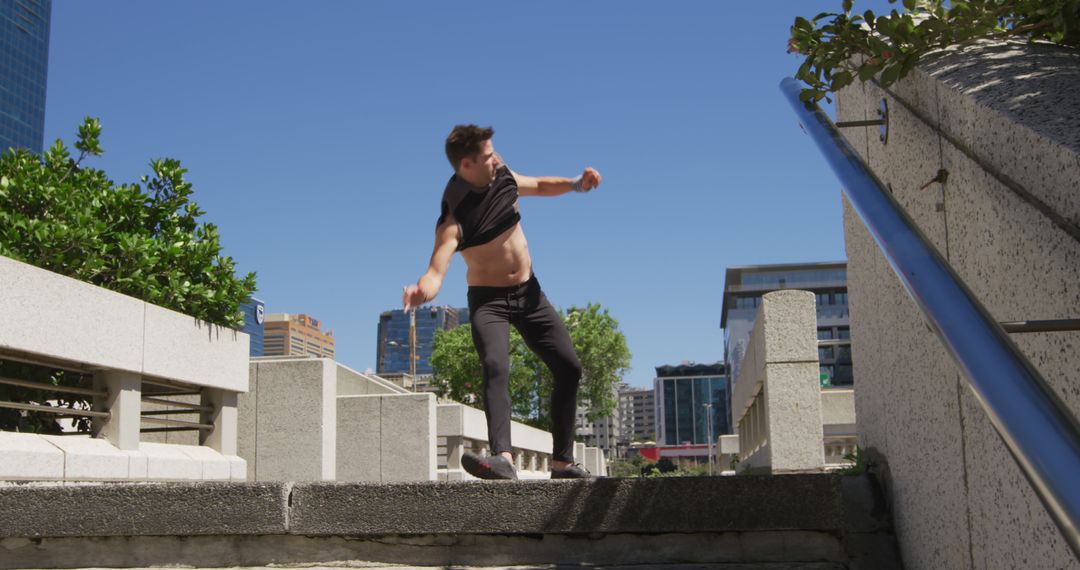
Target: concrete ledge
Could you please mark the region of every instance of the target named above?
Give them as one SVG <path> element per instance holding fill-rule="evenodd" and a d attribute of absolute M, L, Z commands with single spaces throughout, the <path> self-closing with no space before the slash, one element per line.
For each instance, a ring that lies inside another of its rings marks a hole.
<path fill-rule="evenodd" d="M 880 570 L 896 566 L 850 566 L 840 561 L 846 559 L 837 537 L 828 533 L 789 531 L 641 535 L 643 534 L 516 536 L 501 535 L 389 536 L 366 538 L 290 536 L 166 537 L 111 537 L 92 540 L 63 538 L 37 540 L 19 539 L 0 539 L 0 568 L 70 568 L 73 561 L 82 567 L 110 568 L 221 567 L 286 566 L 367 567 L 441 567 L 446 568 L 542 565 L 532 570 L 552 570 L 555 564 L 572 568 L 584 565 L 633 565 L 618 570 L 647 569 L 641 564 L 687 564 L 671 570 L 845 570 L 853 567 Z"/>
<path fill-rule="evenodd" d="M 0 432 L 0 447 L 3 451 L 4 459 L 0 464 L 0 480 L 55 479 L 63 478 L 65 464 L 63 451 L 36 434 L 8 432 Z"/>
<path fill-rule="evenodd" d="M 99 537 L 103 536 L 283 534 L 286 530 L 289 485 L 278 483 L 103 483 L 59 484 L 52 483 L 0 486 L 0 537 Z"/>
<path fill-rule="evenodd" d="M 142 372 L 148 375 L 173 379 L 197 385 L 218 388 L 238 392 L 247 392 L 248 385 L 249 336 L 236 330 L 204 322 L 187 315 L 147 303 L 145 307 L 145 318 L 142 331 L 143 341 L 143 357 Z"/>
<path fill-rule="evenodd" d="M 443 482 L 382 484 L 298 483 L 293 487 L 290 533 L 310 535 L 348 535 L 478 533 L 505 534 L 625 532 L 697 532 L 739 530 L 778 530 L 791 529 L 835 531 L 843 528 L 843 511 L 840 499 L 840 477 L 825 475 L 795 475 L 780 477 L 663 478 L 651 479 L 600 479 L 584 481 L 478 482 Z"/>

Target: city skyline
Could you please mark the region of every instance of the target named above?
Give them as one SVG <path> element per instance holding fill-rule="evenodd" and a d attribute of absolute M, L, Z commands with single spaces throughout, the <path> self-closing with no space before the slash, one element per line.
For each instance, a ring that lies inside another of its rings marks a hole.
<path fill-rule="evenodd" d="M 536 274 L 556 308 L 602 303 L 619 322 L 634 357 L 625 381 L 636 388 L 651 385 L 653 366 L 674 361 L 714 362 L 723 358 L 720 291 L 724 266 L 843 258 L 839 187 L 796 124 L 776 85 L 794 72 L 800 60 L 784 51 L 794 12 L 696 2 L 664 11 L 645 3 L 525 6 L 480 5 L 458 8 L 431 3 L 419 11 L 395 4 L 311 5 L 308 10 L 241 2 L 214 6 L 215 18 L 203 17 L 210 4 L 116 2 L 105 4 L 63 3 L 53 7 L 45 140 L 72 140 L 76 125 L 87 115 L 102 119 L 104 156 L 86 161 L 119 182 L 136 182 L 154 157 L 181 159 L 206 219 L 219 227 L 226 253 L 236 259 L 238 272 L 257 271 L 260 297 L 271 311 L 320 315 L 334 326 L 339 361 L 358 370 L 376 369 L 374 317 L 400 302 L 401 288 L 422 274 L 430 254 L 439 194 L 450 174 L 441 144 L 454 123 L 494 125 L 496 150 L 523 174 L 572 176 L 593 165 L 605 176 L 602 187 L 588 194 L 520 200 Z M 478 97 L 474 78 L 460 62 L 485 52 L 488 70 L 539 79 L 532 88 L 497 90 Z M 466 306 L 465 266 L 455 258 L 435 305 Z M 481 48 L 459 46 L 457 30 L 485 20 L 492 30 Z M 521 22 L 553 30 L 551 39 L 512 35 Z M 605 23 L 585 37 L 564 23 L 571 17 Z M 799 5 L 803 16 L 834 7 L 824 0 Z M 723 29 L 732 18 L 758 22 L 753 26 Z M 759 54 L 751 61 L 731 55 L 748 51 Z"/>

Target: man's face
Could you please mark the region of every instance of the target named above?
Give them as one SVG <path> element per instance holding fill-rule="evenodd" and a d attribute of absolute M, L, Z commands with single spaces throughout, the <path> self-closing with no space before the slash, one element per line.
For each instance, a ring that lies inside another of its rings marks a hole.
<path fill-rule="evenodd" d="M 462 162 L 462 174 L 469 182 L 479 187 L 487 186 L 495 180 L 495 176 L 497 164 L 496 156 L 490 139 L 483 142 L 480 149 L 474 156 L 465 158 Z"/>

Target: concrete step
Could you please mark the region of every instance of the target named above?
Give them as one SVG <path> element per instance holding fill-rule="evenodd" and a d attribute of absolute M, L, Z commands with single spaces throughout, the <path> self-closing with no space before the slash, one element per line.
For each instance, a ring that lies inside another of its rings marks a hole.
<path fill-rule="evenodd" d="M 830 475 L 761 476 L 497 482 L 347 483 L 189 483 L 8 485 L 0 490 L 0 568 L 203 566 L 332 565 L 501 566 L 526 565 L 652 565 L 782 564 L 839 564 L 841 568 L 896 569 L 895 544 L 880 501 L 871 480 Z"/>

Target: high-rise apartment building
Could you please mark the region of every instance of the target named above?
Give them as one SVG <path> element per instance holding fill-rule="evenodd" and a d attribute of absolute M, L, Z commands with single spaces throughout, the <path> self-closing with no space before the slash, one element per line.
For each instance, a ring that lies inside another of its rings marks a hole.
<path fill-rule="evenodd" d="M 249 356 L 255 357 L 264 355 L 265 324 L 265 306 L 264 302 L 258 299 L 253 298 L 244 303 L 240 307 L 244 315 L 244 325 L 240 330 L 250 336 L 250 345 Z"/>
<path fill-rule="evenodd" d="M 622 434 L 627 442 L 640 442 L 655 441 L 657 436 L 655 389 L 633 389 L 625 388 L 619 392 L 619 407 L 621 418 Z"/>
<path fill-rule="evenodd" d="M 401 309 L 382 312 L 380 316 L 377 335 L 376 374 L 410 373 L 409 361 L 411 352 L 410 341 L 410 315 Z M 436 330 L 447 330 L 468 322 L 468 309 L 445 306 L 431 306 L 416 309 L 415 315 L 416 323 L 415 372 L 416 376 L 429 375 L 433 373 L 430 361 Z"/>
<path fill-rule="evenodd" d="M 754 324 L 762 295 L 775 290 L 794 289 L 811 291 L 816 295 L 817 333 L 819 342 L 820 381 L 823 387 L 851 387 L 853 382 L 846 272 L 846 262 L 806 263 L 731 267 L 726 270 L 721 326 L 724 330 L 725 362 L 732 373 L 730 377 L 733 384 L 738 381 L 738 375 Z"/>
<path fill-rule="evenodd" d="M 706 364 L 683 363 L 679 365 L 661 366 L 656 367 L 655 390 L 658 437 L 657 444 L 662 446 L 685 445 L 715 444 L 719 435 L 730 433 L 728 380 L 724 363 Z"/>
<path fill-rule="evenodd" d="M 12 147 L 21 147 L 40 153 L 43 148 L 46 92 L 51 14 L 51 0 L 0 0 L 0 153 Z"/>
<path fill-rule="evenodd" d="M 291 356 L 306 355 L 330 358 L 335 358 L 335 341 L 332 331 L 322 332 L 319 320 L 304 314 L 295 314 L 280 313 L 266 315 L 264 321 L 264 356 Z"/>

